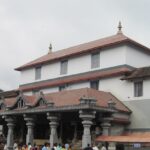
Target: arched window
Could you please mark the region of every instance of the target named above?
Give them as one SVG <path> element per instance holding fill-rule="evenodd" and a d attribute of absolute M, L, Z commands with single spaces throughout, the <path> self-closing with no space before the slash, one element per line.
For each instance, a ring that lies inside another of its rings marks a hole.
<path fill-rule="evenodd" d="M 25 105 L 24 101 L 21 99 L 18 101 L 17 107 L 19 108 L 23 108 Z"/>

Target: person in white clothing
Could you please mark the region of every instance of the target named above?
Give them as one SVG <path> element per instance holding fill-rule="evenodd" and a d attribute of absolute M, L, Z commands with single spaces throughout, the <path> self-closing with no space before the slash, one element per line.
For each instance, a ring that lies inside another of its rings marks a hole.
<path fill-rule="evenodd" d="M 97 146 L 95 145 L 91 148 L 94 150 L 99 150 Z"/>
<path fill-rule="evenodd" d="M 105 148 L 104 144 L 102 144 L 101 150 L 106 150 L 106 146 Z"/>

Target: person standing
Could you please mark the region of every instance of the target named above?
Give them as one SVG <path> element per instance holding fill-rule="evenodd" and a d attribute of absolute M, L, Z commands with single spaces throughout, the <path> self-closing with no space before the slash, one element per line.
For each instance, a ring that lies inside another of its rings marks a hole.
<path fill-rule="evenodd" d="M 28 150 L 31 150 L 32 148 L 30 141 L 28 144 Z"/>
<path fill-rule="evenodd" d="M 16 143 L 14 143 L 13 150 L 18 150 L 18 144 Z"/>
<path fill-rule="evenodd" d="M 91 148 L 93 148 L 93 150 L 99 150 L 97 146 L 95 145 Z"/>
<path fill-rule="evenodd" d="M 43 145 L 42 150 L 47 150 L 47 143 L 45 141 L 44 147 Z"/>
<path fill-rule="evenodd" d="M 101 150 L 107 150 L 104 144 L 102 144 Z"/>
<path fill-rule="evenodd" d="M 87 144 L 87 147 L 84 148 L 84 150 L 93 150 L 91 146 L 89 145 L 91 144 Z"/>

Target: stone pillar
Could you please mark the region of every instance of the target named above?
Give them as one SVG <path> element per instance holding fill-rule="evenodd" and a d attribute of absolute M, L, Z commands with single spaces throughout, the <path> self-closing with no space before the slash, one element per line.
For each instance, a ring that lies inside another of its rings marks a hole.
<path fill-rule="evenodd" d="M 50 122 L 49 121 L 50 129 L 50 143 L 51 149 L 53 147 L 54 143 L 58 143 L 58 137 L 57 132 L 58 122 L 59 118 L 57 114 L 53 114 L 47 113 L 47 118 Z"/>
<path fill-rule="evenodd" d="M 82 143 L 82 148 L 88 147 L 87 146 L 89 143 L 91 146 L 91 137 L 90 128 L 93 123 L 92 120 L 93 119 L 95 118 L 95 113 L 97 112 L 93 111 L 83 111 L 81 110 L 79 111 L 80 115 L 79 117 L 83 120 L 82 122 L 83 126 L 84 130 L 83 128 L 84 132 L 83 130 Z"/>
<path fill-rule="evenodd" d="M 109 130 L 111 126 L 110 122 L 111 120 L 111 118 L 104 118 L 102 123 L 101 126 L 103 130 L 102 133 L 102 135 L 108 136 L 109 134 Z"/>
<path fill-rule="evenodd" d="M 76 141 L 77 139 L 77 123 L 76 122 L 72 122 L 71 124 L 74 128 L 74 136 L 72 141 L 73 145 Z"/>
<path fill-rule="evenodd" d="M 13 150 L 14 140 L 14 133 L 15 119 L 14 118 L 10 116 L 6 116 L 5 119 L 5 120 L 7 123 L 8 130 L 7 137 L 7 149 L 9 150 Z"/>
<path fill-rule="evenodd" d="M 26 144 L 31 143 L 31 145 L 33 145 L 34 135 L 33 129 L 34 127 L 34 117 L 32 116 L 27 115 L 29 116 L 25 115 L 24 115 L 24 120 L 26 121 L 27 131 L 26 140 Z"/>

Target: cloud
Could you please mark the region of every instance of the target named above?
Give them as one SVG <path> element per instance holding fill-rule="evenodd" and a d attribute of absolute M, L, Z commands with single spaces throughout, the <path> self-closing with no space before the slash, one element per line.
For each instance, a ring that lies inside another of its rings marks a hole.
<path fill-rule="evenodd" d="M 123 32 L 128 36 L 146 45 L 146 46 L 150 46 L 149 40 L 150 30 L 149 32 L 150 21 L 149 16 L 149 11 L 150 1 L 146 0 L 139 1 L 135 0 L 128 0 L 124 1 L 116 0 L 68 0 L 63 1 L 57 0 L 28 0 L 24 1 L 16 0 L 11 1 L 9 0 L 2 0 L 0 3 L 0 17 L 1 21 L 0 26 L 0 49 L 1 53 L 0 58 L 0 67 L 1 71 L 0 76 L 0 84 L 2 89 L 7 90 L 13 89 L 19 86 L 19 72 L 14 71 L 13 69 L 25 63 L 43 55 L 47 54 L 50 41 L 53 45 L 53 50 L 57 50 L 72 46 L 78 44 L 101 38 L 109 35 L 116 34 L 117 30 L 118 21 L 121 20 L 123 25 Z"/>

